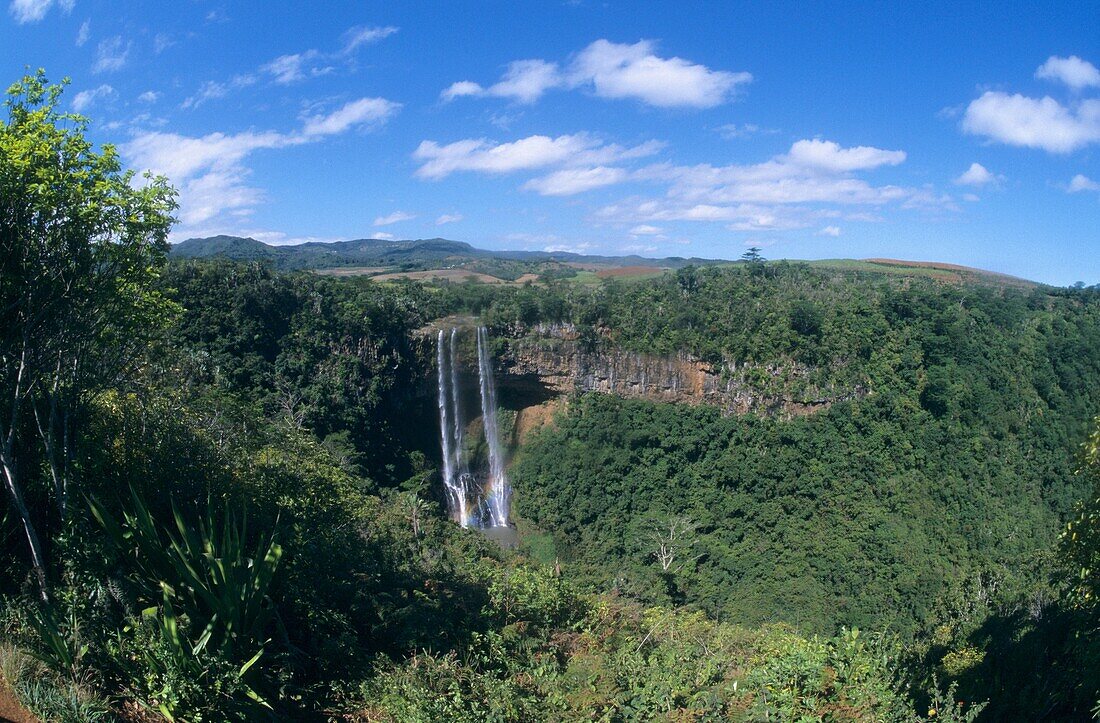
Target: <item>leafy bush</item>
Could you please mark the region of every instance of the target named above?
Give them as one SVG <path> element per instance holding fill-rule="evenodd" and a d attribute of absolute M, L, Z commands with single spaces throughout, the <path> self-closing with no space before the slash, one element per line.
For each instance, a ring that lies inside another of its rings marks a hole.
<path fill-rule="evenodd" d="M 173 505 L 174 531 L 156 521 L 136 491 L 131 490 L 130 507 L 117 522 L 101 503 L 92 502 L 93 515 L 107 533 L 120 560 L 129 565 L 129 575 L 152 605 L 134 628 L 142 634 L 141 656 L 124 655 L 122 659 L 147 703 L 170 719 L 203 720 L 202 715 L 245 717 L 259 707 L 270 708 L 249 682 L 249 672 L 264 655 L 267 628 L 275 611 L 269 593 L 282 553 L 273 528 L 250 545 L 246 524 L 236 520 L 227 507 L 215 515 L 213 504 L 208 504 L 203 518 L 193 527 Z"/>

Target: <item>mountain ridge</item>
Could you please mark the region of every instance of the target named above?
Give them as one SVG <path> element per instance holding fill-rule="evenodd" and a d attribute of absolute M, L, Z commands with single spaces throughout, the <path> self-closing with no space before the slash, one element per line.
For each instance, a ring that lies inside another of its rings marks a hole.
<path fill-rule="evenodd" d="M 328 242 L 311 241 L 298 244 L 275 246 L 252 238 L 224 235 L 193 237 L 173 245 L 169 254 L 174 258 L 224 258 L 241 261 L 270 261 L 278 270 L 316 270 L 355 267 L 398 267 L 402 270 L 423 270 L 489 262 L 584 264 L 611 267 L 649 267 L 655 269 L 676 269 L 694 265 L 713 265 L 739 263 L 737 259 L 727 259 L 675 256 L 656 258 L 635 255 L 613 256 L 557 251 L 492 250 L 478 248 L 469 243 L 437 237 L 426 239 L 383 239 L 367 238 Z M 882 273 L 912 273 L 939 277 L 948 281 L 958 281 L 965 275 L 1005 285 L 1040 286 L 1038 282 L 995 271 L 945 262 L 904 260 L 889 258 L 792 260 L 800 263 Z"/>

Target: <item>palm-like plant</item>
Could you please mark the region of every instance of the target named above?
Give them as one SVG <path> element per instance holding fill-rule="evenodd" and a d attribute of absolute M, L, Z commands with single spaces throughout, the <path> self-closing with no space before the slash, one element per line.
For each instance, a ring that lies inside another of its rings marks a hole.
<path fill-rule="evenodd" d="M 249 549 L 247 519 L 239 519 L 226 507 L 218 515 L 210 502 L 195 525 L 190 525 L 173 503 L 171 525 L 159 525 L 137 491 L 131 489 L 130 509 L 123 509 L 119 521 L 99 501 L 91 501 L 91 511 L 129 567 L 129 577 L 142 588 L 151 606 L 144 615 L 155 619 L 161 642 L 175 653 L 171 656 L 176 666 L 202 674 L 201 656 L 212 655 L 233 665 L 241 681 L 262 657 L 266 643 L 265 632 L 275 612 L 269 594 L 282 554 L 273 530 L 260 536 Z M 253 688 L 245 685 L 243 689 L 251 700 L 267 706 Z M 161 711 L 171 719 L 170 709 Z"/>

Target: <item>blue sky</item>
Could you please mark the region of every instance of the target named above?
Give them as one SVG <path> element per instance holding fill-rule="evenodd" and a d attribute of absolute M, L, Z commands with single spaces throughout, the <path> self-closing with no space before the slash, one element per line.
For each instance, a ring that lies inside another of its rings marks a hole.
<path fill-rule="evenodd" d="M 40 66 L 54 79 L 72 78 L 64 103 L 90 117 L 95 141 L 115 143 L 130 166 L 165 173 L 181 191 L 176 239 L 219 233 L 247 235 L 272 243 L 359 238 L 451 238 L 486 247 L 736 258 L 754 244 L 769 258 L 889 257 L 968 264 L 1057 284 L 1100 280 L 1100 3 L 867 3 L 812 3 L 621 2 L 347 3 L 46 0 L 4 0 L 7 11 L 0 20 L 0 64 L 9 82 Z"/>

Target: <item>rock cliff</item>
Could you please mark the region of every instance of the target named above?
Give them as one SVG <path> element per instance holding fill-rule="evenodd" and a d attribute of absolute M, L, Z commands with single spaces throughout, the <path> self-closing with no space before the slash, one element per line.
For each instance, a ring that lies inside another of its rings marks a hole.
<path fill-rule="evenodd" d="M 684 353 L 668 356 L 648 354 L 616 348 L 607 343 L 584 344 L 572 325 L 540 325 L 523 336 L 507 339 L 499 360 L 500 386 L 521 394 L 538 386 L 542 391 L 561 395 L 577 392 L 599 392 L 663 402 L 714 405 L 727 414 L 761 413 L 789 417 L 814 413 L 834 403 L 864 395 L 866 390 L 858 387 L 848 389 L 822 388 L 811 382 L 811 369 L 793 362 L 768 365 L 724 365 L 720 368 Z"/>

